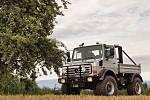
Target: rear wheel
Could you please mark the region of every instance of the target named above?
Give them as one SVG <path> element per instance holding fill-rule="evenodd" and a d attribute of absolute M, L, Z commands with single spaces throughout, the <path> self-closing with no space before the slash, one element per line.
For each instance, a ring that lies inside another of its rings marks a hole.
<path fill-rule="evenodd" d="M 106 76 L 104 80 L 100 82 L 96 85 L 96 90 L 94 90 L 94 94 L 97 95 L 101 95 L 110 96 L 118 94 L 117 93 L 117 84 L 115 78 L 111 76 Z"/>
<path fill-rule="evenodd" d="M 127 85 L 127 91 L 128 95 L 140 95 L 142 92 L 142 82 L 140 78 L 136 77 L 135 77 L 132 83 L 129 83 L 128 87 Z"/>

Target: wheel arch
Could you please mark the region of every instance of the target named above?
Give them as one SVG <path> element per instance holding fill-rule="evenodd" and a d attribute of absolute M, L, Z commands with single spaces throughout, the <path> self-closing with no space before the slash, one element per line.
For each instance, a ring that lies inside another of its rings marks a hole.
<path fill-rule="evenodd" d="M 102 70 L 99 74 L 99 80 L 104 80 L 105 76 L 108 75 L 113 76 L 117 81 L 117 77 L 116 74 L 111 70 L 106 69 Z"/>
<path fill-rule="evenodd" d="M 140 78 L 143 83 L 143 80 L 140 74 L 133 74 L 131 80 L 132 83 L 135 77 L 136 77 Z"/>
<path fill-rule="evenodd" d="M 140 74 L 125 74 L 125 77 L 128 81 L 133 82 L 135 77 L 138 77 L 143 83 L 143 80 Z"/>

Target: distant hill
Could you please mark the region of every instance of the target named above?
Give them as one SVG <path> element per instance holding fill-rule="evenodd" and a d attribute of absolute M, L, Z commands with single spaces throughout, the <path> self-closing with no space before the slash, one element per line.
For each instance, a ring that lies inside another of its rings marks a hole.
<path fill-rule="evenodd" d="M 60 88 L 61 86 L 61 84 L 59 84 L 57 79 L 51 79 L 49 80 L 42 80 L 36 81 L 38 85 L 40 88 L 47 87 L 52 89 L 56 88 Z M 147 81 L 143 81 L 147 83 L 150 88 L 150 80 L 145 80 Z"/>
<path fill-rule="evenodd" d="M 38 85 L 40 88 L 47 87 L 52 89 L 56 88 L 60 88 L 61 86 L 61 84 L 59 84 L 57 79 L 51 79 L 49 80 L 40 80 L 36 81 Z M 147 81 L 143 81 L 147 83 L 150 88 L 150 80 L 145 80 Z"/>
<path fill-rule="evenodd" d="M 47 87 L 52 89 L 56 88 L 60 88 L 61 86 L 61 84 L 59 84 L 57 79 L 51 79 L 49 80 L 40 80 L 36 81 L 38 85 L 40 88 Z"/>
<path fill-rule="evenodd" d="M 145 82 L 149 85 L 147 86 L 150 87 L 150 80 L 145 80 L 147 81 L 143 81 Z"/>

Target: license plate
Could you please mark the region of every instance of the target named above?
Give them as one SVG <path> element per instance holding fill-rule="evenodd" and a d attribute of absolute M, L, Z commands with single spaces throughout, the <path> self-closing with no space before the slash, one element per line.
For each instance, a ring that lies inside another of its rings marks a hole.
<path fill-rule="evenodd" d="M 78 84 L 73 84 L 73 87 L 78 87 Z"/>

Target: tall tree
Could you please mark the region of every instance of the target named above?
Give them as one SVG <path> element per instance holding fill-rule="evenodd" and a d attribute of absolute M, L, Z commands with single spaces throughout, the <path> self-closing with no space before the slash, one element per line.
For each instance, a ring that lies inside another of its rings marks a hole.
<path fill-rule="evenodd" d="M 65 0 L 33 0 L 0 0 L 0 75 L 3 75 L 5 73 L 11 73 L 18 76 L 24 78 L 26 78 L 31 77 L 34 81 L 36 77 L 36 73 L 42 71 L 46 74 L 45 69 L 51 70 L 52 66 L 54 68 L 55 72 L 59 73 L 58 69 L 61 65 L 62 67 L 62 61 L 63 53 L 60 49 L 59 51 L 57 44 L 58 42 L 53 39 L 47 37 L 52 34 L 56 20 L 56 16 L 59 15 L 63 16 L 62 9 L 67 8 L 67 6 L 65 6 L 69 3 Z"/>

